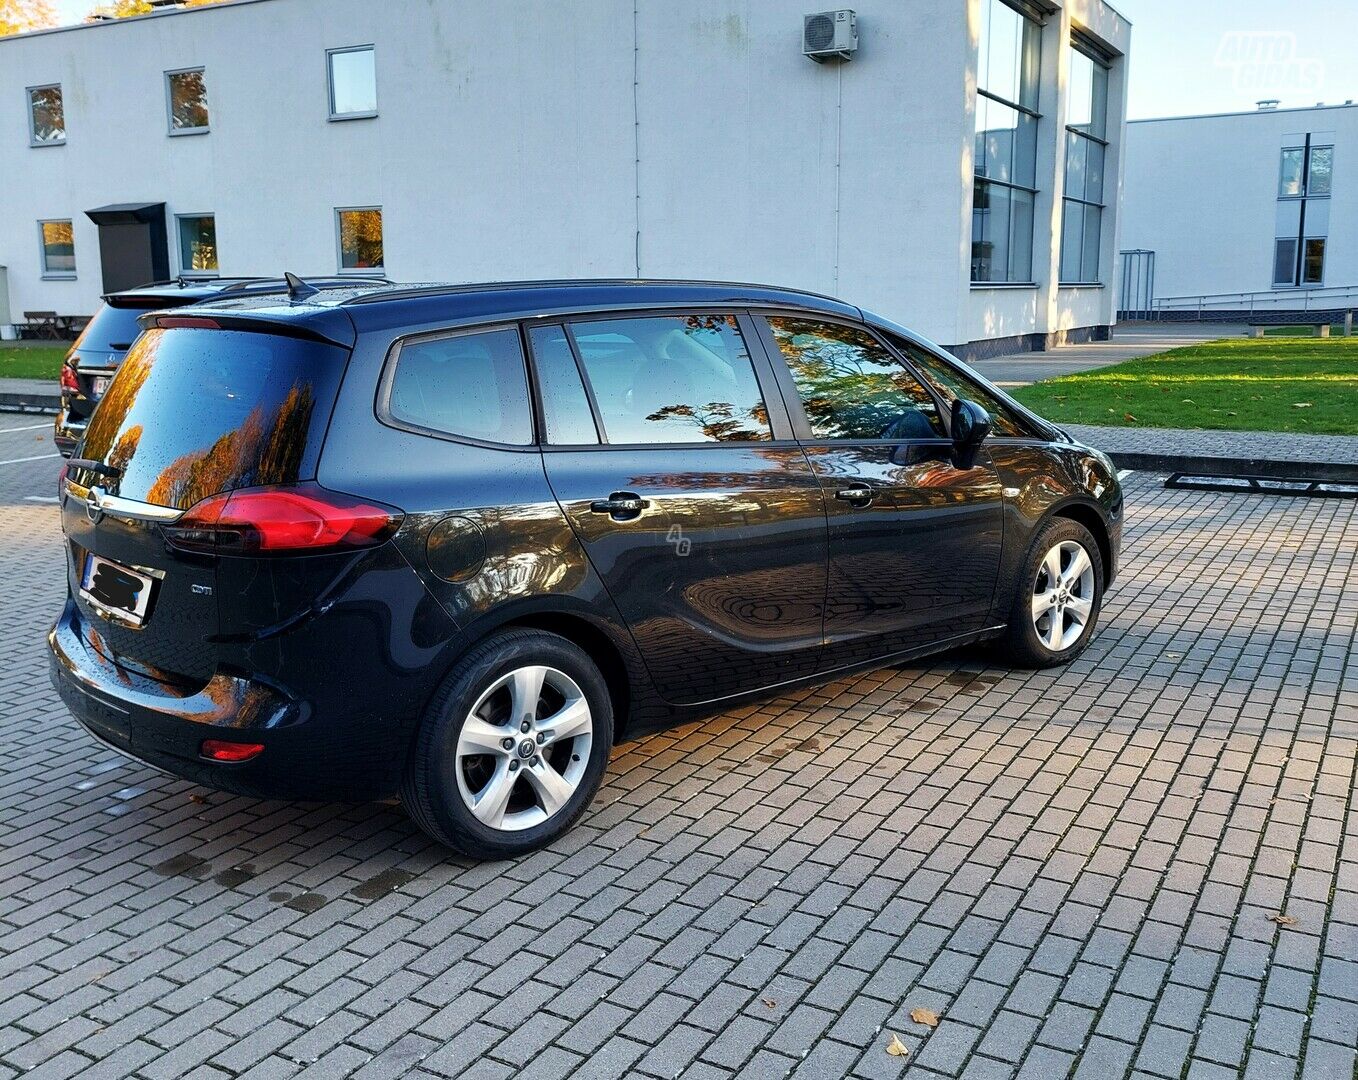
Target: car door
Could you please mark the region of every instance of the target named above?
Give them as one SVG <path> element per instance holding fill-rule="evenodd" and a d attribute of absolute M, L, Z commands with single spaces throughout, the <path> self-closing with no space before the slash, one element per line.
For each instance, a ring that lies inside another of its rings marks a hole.
<path fill-rule="evenodd" d="M 728 313 L 699 312 L 630 314 L 535 325 L 528 330 L 546 437 L 544 451 L 548 480 L 591 561 L 625 619 L 661 696 L 677 705 L 703 702 L 813 674 L 819 663 L 826 578 L 827 525 L 820 485 L 792 431 L 762 346 L 748 346 L 749 319 Z"/>
<path fill-rule="evenodd" d="M 818 315 L 771 313 L 757 321 L 780 378 L 793 423 L 824 492 L 829 526 L 829 548 L 826 617 L 827 665 L 836 666 L 928 645 L 977 630 L 989 623 L 1001 552 L 1002 496 L 998 474 L 984 449 L 970 462 L 958 459 L 936 398 L 898 354 L 862 324 Z"/>

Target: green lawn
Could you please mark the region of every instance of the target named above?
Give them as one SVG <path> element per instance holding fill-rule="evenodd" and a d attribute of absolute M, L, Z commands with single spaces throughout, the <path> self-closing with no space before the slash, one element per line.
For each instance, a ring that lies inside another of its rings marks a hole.
<path fill-rule="evenodd" d="M 1257 340 L 1222 340 L 1175 350 L 1087 372 L 1040 382 L 1012 391 L 1018 399 L 1052 421 L 1127 427 L 1213 429 L 1358 434 L 1358 338 L 1320 339 L 1277 337 Z"/>
<path fill-rule="evenodd" d="M 58 379 L 62 361 L 69 348 L 69 343 L 52 346 L 23 346 L 19 347 L 0 345 L 0 379 L 11 378 Z"/>

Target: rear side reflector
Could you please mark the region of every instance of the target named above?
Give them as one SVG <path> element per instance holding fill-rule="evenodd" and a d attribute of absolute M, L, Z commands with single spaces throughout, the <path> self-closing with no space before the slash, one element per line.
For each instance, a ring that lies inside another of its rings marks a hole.
<path fill-rule="evenodd" d="M 212 761 L 231 763 L 236 763 L 251 760 L 261 754 L 265 748 L 263 744 L 234 742 L 208 739 L 202 742 L 200 749 L 201 756 Z"/>
<path fill-rule="evenodd" d="M 75 368 L 69 361 L 63 363 L 60 371 L 59 386 L 62 391 L 80 393 L 80 388 Z"/>
<path fill-rule="evenodd" d="M 309 554 L 377 546 L 396 532 L 403 518 L 401 510 L 325 489 L 311 482 L 294 486 L 247 489 L 212 496 L 197 503 L 172 524 L 165 526 L 166 538 L 177 548 L 227 555 Z"/>

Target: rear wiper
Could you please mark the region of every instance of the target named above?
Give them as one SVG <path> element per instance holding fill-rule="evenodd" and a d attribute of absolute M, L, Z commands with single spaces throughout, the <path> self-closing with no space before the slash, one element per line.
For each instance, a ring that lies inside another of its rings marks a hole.
<path fill-rule="evenodd" d="M 118 479 L 122 474 L 122 470 L 94 460 L 78 458 L 72 458 L 67 462 L 70 467 L 84 469 L 107 477 L 111 479 Z"/>

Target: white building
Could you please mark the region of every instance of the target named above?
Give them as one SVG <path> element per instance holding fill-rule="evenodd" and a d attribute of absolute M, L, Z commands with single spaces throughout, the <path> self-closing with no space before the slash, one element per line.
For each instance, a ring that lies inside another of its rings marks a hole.
<path fill-rule="evenodd" d="M 482 280 L 590 276 L 698 277 L 767 282 L 838 294 L 972 353 L 1105 335 L 1113 319 L 1128 23 L 1102 0 L 858 0 L 853 59 L 820 63 L 803 56 L 805 0 L 241 0 L 0 40 L 0 263 L 8 266 L 9 308 L 88 314 L 104 291 L 156 275 L 384 272 L 395 280 Z"/>
<path fill-rule="evenodd" d="M 1126 126 L 1126 168 L 1122 218 L 1122 248 L 1154 253 L 1154 292 L 1157 305 L 1191 314 L 1224 310 L 1289 311 L 1354 307 L 1358 300 L 1358 105 L 1288 109 L 1266 106 L 1249 112 L 1134 121 Z M 1129 287 L 1149 257 L 1129 256 Z M 1143 296 L 1124 307 L 1144 305 Z"/>

